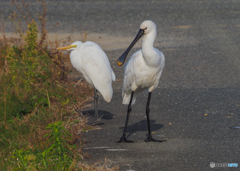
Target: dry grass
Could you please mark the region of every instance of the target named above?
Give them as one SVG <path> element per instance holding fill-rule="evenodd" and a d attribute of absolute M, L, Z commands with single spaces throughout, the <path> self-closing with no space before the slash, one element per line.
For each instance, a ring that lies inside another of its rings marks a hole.
<path fill-rule="evenodd" d="M 93 95 L 93 90 L 86 81 L 81 81 L 75 88 L 74 86 L 79 81 L 70 77 L 68 73 L 73 68 L 69 65 L 67 65 L 69 60 L 69 56 L 58 53 L 51 53 L 42 49 L 41 48 L 41 52 L 45 53 L 51 58 L 58 69 L 58 71 L 54 71 L 56 75 L 51 79 L 55 79 L 57 83 L 56 83 L 59 89 L 64 89 L 66 96 L 70 96 L 75 98 L 75 103 L 63 104 L 63 102 L 59 102 L 55 96 L 48 96 L 50 104 L 48 108 L 44 110 L 52 116 L 46 115 L 36 116 L 36 113 L 40 113 L 41 107 L 37 106 L 32 112 L 27 115 L 23 116 L 23 118 L 14 118 L 14 122 L 18 123 L 18 127 L 25 126 L 29 129 L 29 133 L 23 135 L 19 134 L 16 138 L 15 141 L 19 142 L 19 146 L 23 147 L 30 149 L 35 149 L 37 144 L 39 149 L 43 150 L 47 145 L 47 138 L 43 137 L 50 131 L 45 129 L 48 124 L 60 120 L 65 122 L 65 128 L 73 135 L 68 143 L 77 145 L 77 150 L 73 149 L 77 153 L 83 158 L 89 155 L 83 153 L 81 148 L 84 144 L 81 139 L 82 134 L 82 130 L 95 129 L 91 126 L 87 125 L 88 119 L 83 116 L 79 111 L 83 110 L 85 103 L 92 99 Z M 118 166 L 112 167 L 109 160 L 105 160 L 104 164 L 97 163 L 93 165 L 90 165 L 83 162 L 79 162 L 79 158 L 75 164 L 78 169 L 96 171 L 104 171 L 119 170 Z M 9 45 L 13 45 L 17 46 L 23 42 L 24 42 L 21 38 L 17 39 L 13 39 L 9 38 L 8 41 Z M 5 121 L 5 129 L 11 129 L 12 124 Z M 1 67 L 2 68 L 8 67 L 3 64 Z M 38 86 L 39 87 L 43 86 L 40 83 Z M 46 95 L 47 94 L 51 93 L 46 91 Z M 54 46 L 58 46 L 58 44 L 54 44 Z M 4 58 L 4 55 L 1 56 Z M 0 72 L 4 72 L 3 70 Z M 59 76 L 59 72 L 61 73 Z"/>
<path fill-rule="evenodd" d="M 105 160 L 103 164 L 97 163 L 93 164 L 95 165 L 90 165 L 82 163 L 79 163 L 79 168 L 80 168 L 84 171 L 117 171 L 119 170 L 119 166 L 118 165 L 114 166 L 112 166 L 112 164 L 111 160 L 110 160 L 106 158 L 105 159 Z"/>
<path fill-rule="evenodd" d="M 48 124 L 59 121 L 64 121 L 64 126 L 72 136 L 68 143 L 71 145 L 75 144 L 78 149 L 71 149 L 75 154 L 79 154 L 83 158 L 88 155 L 80 151 L 83 144 L 81 138 L 83 130 L 93 129 L 92 126 L 87 125 L 88 120 L 80 112 L 88 101 L 93 97 L 93 88 L 90 87 L 86 81 L 81 81 L 77 86 L 73 86 L 79 81 L 72 78 L 69 73 L 72 69 L 71 65 L 69 65 L 69 56 L 55 50 L 60 44 L 71 43 L 71 35 L 68 40 L 58 40 L 56 37 L 55 41 L 49 41 L 47 33 L 45 29 L 46 19 L 46 7 L 45 0 L 41 0 L 43 12 L 39 17 L 40 25 L 40 38 L 37 42 L 36 51 L 47 59 L 49 67 L 49 71 L 35 71 L 44 76 L 46 76 L 47 72 L 51 72 L 52 76 L 43 82 L 39 81 L 30 81 L 30 86 L 34 88 L 36 92 L 43 92 L 44 96 L 48 98 L 45 103 L 39 102 L 30 112 L 19 117 L 12 117 L 10 120 L 8 116 L 7 106 L 12 102 L 8 100 L 12 95 L 16 96 L 21 103 L 25 101 L 31 101 L 32 91 L 33 90 L 27 91 L 16 86 L 10 86 L 8 77 L 11 76 L 10 64 L 7 63 L 6 56 L 8 56 L 9 50 L 12 46 L 17 47 L 17 52 L 20 56 L 25 53 L 26 38 L 26 34 L 23 28 L 21 19 L 24 19 L 29 25 L 32 20 L 32 14 L 29 13 L 28 8 L 29 4 L 25 4 L 24 0 L 18 1 L 14 0 L 10 2 L 16 6 L 18 11 L 13 13 L 11 17 L 16 27 L 16 33 L 20 36 L 17 38 L 6 37 L 4 27 L 5 29 L 4 20 L 2 19 L 0 42 L 0 88 L 4 87 L 0 92 L 3 95 L 1 99 L 3 101 L 4 115 L 3 120 L 0 120 L 0 127 L 4 138 L 5 146 L 0 145 L 1 150 L 0 153 L 1 162 L 0 160 L 1 169 L 6 170 L 12 170 L 14 165 L 10 158 L 15 148 L 44 150 L 48 144 L 46 137 L 43 136 L 50 132 L 45 129 Z M 76 158 L 71 165 L 76 167 L 69 168 L 69 170 L 81 170 L 102 171 L 119 170 L 118 166 L 111 166 L 111 161 L 106 159 L 104 164 L 97 163 L 93 165 L 89 165 Z M 83 41 L 86 41 L 87 37 L 87 33 L 83 32 Z M 45 65 L 45 61 L 37 60 L 39 65 Z M 24 80 L 19 78 L 19 82 L 15 85 L 20 85 Z M 49 87 L 44 83 L 49 81 Z M 21 72 L 19 69 L 15 68 L 17 72 Z M 60 93 L 61 97 L 57 97 Z"/>

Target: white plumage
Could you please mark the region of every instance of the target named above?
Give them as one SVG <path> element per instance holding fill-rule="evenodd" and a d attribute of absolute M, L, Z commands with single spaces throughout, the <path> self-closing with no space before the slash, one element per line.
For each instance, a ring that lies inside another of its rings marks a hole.
<path fill-rule="evenodd" d="M 148 92 L 152 92 L 157 87 L 165 65 L 165 58 L 162 52 L 157 49 L 153 47 L 153 44 L 157 34 L 156 25 L 151 21 L 147 20 L 141 24 L 140 29 L 144 29 L 147 28 L 144 33 L 142 43 L 142 48 L 136 52 L 131 56 L 124 69 L 124 75 L 122 93 L 123 100 L 123 104 L 129 104 L 130 99 L 132 90 L 134 91 L 134 95 L 132 100 L 132 104 L 134 104 L 136 99 L 137 95 L 144 90 L 148 90 Z"/>
<path fill-rule="evenodd" d="M 73 49 L 71 49 L 70 58 L 71 63 L 75 69 L 82 73 L 83 77 L 85 78 L 87 82 L 93 86 L 100 92 L 103 97 L 105 101 L 110 102 L 112 98 L 113 91 L 112 86 L 112 81 L 115 81 L 115 75 L 110 65 L 110 63 L 106 54 L 105 53 L 98 44 L 95 43 L 90 41 L 83 43 L 79 41 L 75 41 L 72 45 L 77 45 L 77 48 Z"/>
<path fill-rule="evenodd" d="M 58 48 L 59 49 L 64 49 L 71 50 L 70 56 L 70 60 L 73 67 L 81 73 L 87 82 L 93 86 L 95 91 L 94 92 L 94 96 L 95 114 L 97 118 L 97 122 L 99 122 L 98 115 L 98 95 L 97 91 L 99 91 L 105 101 L 110 102 L 112 98 L 113 92 L 112 85 L 112 81 L 115 81 L 115 75 L 112 69 L 109 61 L 107 56 L 100 46 L 94 42 L 88 41 L 84 43 L 80 41 L 76 41 L 71 45 L 66 47 Z"/>
<path fill-rule="evenodd" d="M 140 26 L 140 29 L 137 35 L 133 41 L 127 49 L 118 60 L 117 63 L 121 66 L 124 62 L 127 56 L 131 49 L 139 39 L 143 36 L 142 44 L 142 48 L 136 52 L 131 56 L 124 69 L 124 75 L 122 92 L 123 100 L 122 104 L 128 104 L 127 115 L 122 137 L 120 138 L 119 142 L 133 142 L 126 139 L 126 131 L 131 110 L 131 106 L 135 103 L 137 95 L 141 92 L 145 90 L 149 91 L 148 98 L 146 108 L 146 112 L 148 127 L 148 138 L 144 141 L 149 142 L 162 142 L 167 140 L 156 140 L 152 138 L 152 134 L 151 132 L 149 115 L 150 109 L 150 103 L 152 91 L 157 88 L 157 87 L 165 65 L 165 58 L 162 52 L 155 48 L 153 46 L 157 33 L 157 31 L 155 23 L 149 20 L 145 20 Z"/>

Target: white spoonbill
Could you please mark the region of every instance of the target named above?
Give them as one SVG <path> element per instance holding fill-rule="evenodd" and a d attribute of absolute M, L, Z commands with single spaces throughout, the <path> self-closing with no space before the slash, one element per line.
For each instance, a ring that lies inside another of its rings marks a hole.
<path fill-rule="evenodd" d="M 125 125 L 122 136 L 119 142 L 133 142 L 126 139 L 125 135 L 131 110 L 131 107 L 135 102 L 137 94 L 147 89 L 149 93 L 146 107 L 146 111 L 148 127 L 148 138 L 144 141 L 148 142 L 153 141 L 161 142 L 166 140 L 156 140 L 152 138 L 151 130 L 150 126 L 149 117 L 150 108 L 149 108 L 151 96 L 152 91 L 157 88 L 157 87 L 165 65 L 165 58 L 162 52 L 152 46 L 157 35 L 157 31 L 155 23 L 149 20 L 145 20 L 147 21 L 142 22 L 140 26 L 140 30 L 135 38 L 128 48 L 118 60 L 117 62 L 120 67 L 123 64 L 129 52 L 138 40 L 143 36 L 142 44 L 142 48 L 136 52 L 131 56 L 124 69 L 124 75 L 122 92 L 123 100 L 122 104 L 128 104 L 127 116 Z"/>
<path fill-rule="evenodd" d="M 98 95 L 97 91 L 99 91 L 105 101 L 110 102 L 112 98 L 113 92 L 112 85 L 112 81 L 115 81 L 115 75 L 112 69 L 109 61 L 107 56 L 100 46 L 94 42 L 88 41 L 84 43 L 80 41 L 75 42 L 69 46 L 58 48 L 59 49 L 64 49 L 71 50 L 70 57 L 70 59 L 71 63 L 76 70 L 80 72 L 88 83 L 94 87 L 94 97 L 95 111 L 95 115 L 98 121 Z"/>

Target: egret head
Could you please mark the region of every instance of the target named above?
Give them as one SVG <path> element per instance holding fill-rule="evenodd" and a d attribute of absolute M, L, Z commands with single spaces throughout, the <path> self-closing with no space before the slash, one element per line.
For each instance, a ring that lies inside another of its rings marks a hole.
<path fill-rule="evenodd" d="M 124 53 L 118 58 L 117 63 L 120 66 L 124 64 L 122 63 L 124 63 L 127 56 L 129 52 L 132 48 L 142 36 L 147 34 L 151 32 L 156 30 L 156 26 L 155 23 L 149 20 L 145 20 L 147 21 L 142 22 L 140 26 L 140 29 L 132 43 L 130 45 Z"/>
<path fill-rule="evenodd" d="M 76 41 L 69 46 L 57 48 L 57 49 L 62 50 L 72 50 L 79 49 L 81 47 L 82 43 L 81 41 Z"/>

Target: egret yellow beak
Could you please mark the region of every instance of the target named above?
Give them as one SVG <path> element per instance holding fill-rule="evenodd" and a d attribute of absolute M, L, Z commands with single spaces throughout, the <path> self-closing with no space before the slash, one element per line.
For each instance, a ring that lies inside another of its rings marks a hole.
<path fill-rule="evenodd" d="M 57 48 L 59 50 L 63 50 L 72 48 L 76 48 L 78 46 L 76 45 L 71 45 L 69 46 Z"/>

